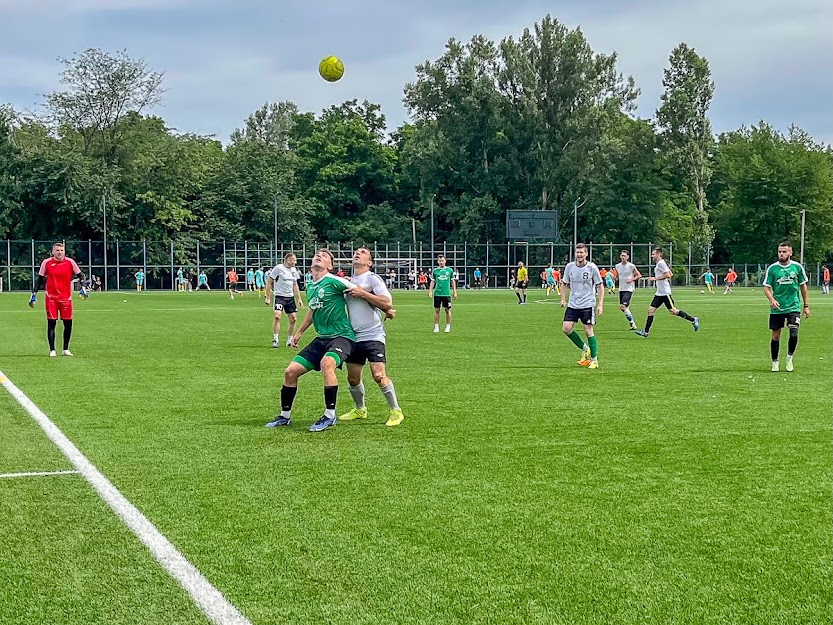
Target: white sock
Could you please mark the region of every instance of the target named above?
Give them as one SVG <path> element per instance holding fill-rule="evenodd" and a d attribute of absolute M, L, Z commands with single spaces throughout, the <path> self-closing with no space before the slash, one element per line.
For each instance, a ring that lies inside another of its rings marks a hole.
<path fill-rule="evenodd" d="M 360 382 L 360 384 L 356 386 L 349 386 L 349 391 L 353 399 L 357 409 L 365 409 L 365 388 L 364 384 Z"/>
<path fill-rule="evenodd" d="M 449 323 L 450 324 L 446 324 L 445 328 L 448 329 L 452 328 L 451 327 L 451 324 Z"/>
<path fill-rule="evenodd" d="M 439 324 L 435 324 L 434 327 L 434 329 L 438 330 L 439 328 Z"/>
<path fill-rule="evenodd" d="M 391 410 L 397 410 L 400 408 L 398 402 L 393 382 L 391 380 L 388 385 L 384 387 L 380 387 L 381 391 L 387 402 Z"/>
<path fill-rule="evenodd" d="M 332 419 L 332 418 L 336 418 L 336 413 L 335 409 L 325 409 L 324 413 L 324 417 L 325 416 Z"/>
<path fill-rule="evenodd" d="M 589 347 L 586 342 L 582 347 L 582 351 L 589 351 Z"/>
<path fill-rule="evenodd" d="M 280 416 L 287 418 L 291 418 L 291 410 L 282 410 Z"/>
<path fill-rule="evenodd" d="M 273 334 L 273 338 L 275 342 L 279 341 L 279 334 Z"/>

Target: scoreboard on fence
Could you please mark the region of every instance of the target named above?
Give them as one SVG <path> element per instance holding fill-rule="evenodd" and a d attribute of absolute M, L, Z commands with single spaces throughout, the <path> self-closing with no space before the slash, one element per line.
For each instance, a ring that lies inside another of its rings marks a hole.
<path fill-rule="evenodd" d="M 524 241 L 529 242 L 558 242 L 558 211 L 527 210 L 507 210 L 507 237 L 510 242 Z"/>

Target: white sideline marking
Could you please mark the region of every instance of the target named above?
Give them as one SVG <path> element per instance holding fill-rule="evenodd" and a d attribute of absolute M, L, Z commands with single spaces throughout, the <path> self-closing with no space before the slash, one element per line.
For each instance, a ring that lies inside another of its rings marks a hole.
<path fill-rule="evenodd" d="M 64 454 L 78 471 L 98 493 L 101 497 L 150 551 L 154 557 L 187 592 L 210 621 L 216 625 L 252 625 L 250 621 L 221 594 L 133 504 L 105 477 L 37 406 L 0 371 L 0 381 L 5 388 L 41 427 L 49 438 Z"/>
<path fill-rule="evenodd" d="M 31 472 L 12 473 L 0 474 L 0 479 L 9 478 L 36 477 L 43 476 L 75 475 L 80 473 L 76 470 L 63 470 L 61 471 Z"/>

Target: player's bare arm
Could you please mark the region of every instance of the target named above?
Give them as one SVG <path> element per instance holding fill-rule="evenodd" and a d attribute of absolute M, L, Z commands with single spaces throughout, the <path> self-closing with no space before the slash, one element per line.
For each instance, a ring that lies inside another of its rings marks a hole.
<path fill-rule="evenodd" d="M 458 295 L 456 282 L 457 281 L 452 279 L 452 281 L 453 299 L 457 299 Z"/>
<path fill-rule="evenodd" d="M 806 282 L 800 286 L 800 291 L 803 302 L 803 312 L 805 318 L 809 318 L 811 313 L 808 298 L 808 286 Z"/>
<path fill-rule="evenodd" d="M 429 286 L 428 293 L 428 297 L 432 299 L 434 291 L 435 286 L 435 282 L 432 277 Z"/>
<path fill-rule="evenodd" d="M 768 285 L 764 285 L 764 292 L 772 307 L 776 309 L 780 309 L 780 303 L 774 299 L 773 294 L 772 288 Z M 806 303 L 806 295 L 804 295 L 804 300 Z M 801 285 L 804 286 L 806 289 L 806 285 Z"/>
<path fill-rule="evenodd" d="M 566 307 L 567 301 L 567 292 L 569 288 L 569 283 L 561 282 L 561 297 L 560 304 L 562 308 Z"/>
<path fill-rule="evenodd" d="M 297 349 L 299 341 L 304 333 L 312 324 L 313 316 L 312 309 L 308 309 L 304 318 L 304 319 L 294 335 L 291 340 L 291 346 Z"/>
<path fill-rule="evenodd" d="M 303 300 L 301 295 L 300 290 L 296 281 L 293 286 L 294 295 L 296 304 L 299 309 L 304 307 Z"/>
<path fill-rule="evenodd" d="M 267 279 L 265 292 L 266 294 L 264 299 L 267 303 L 271 301 L 274 283 L 274 280 L 271 276 Z"/>
<path fill-rule="evenodd" d="M 596 288 L 598 301 L 597 308 L 597 312 L 598 316 L 602 316 L 603 312 L 603 303 L 605 292 L 605 288 L 603 283 L 600 283 Z"/>

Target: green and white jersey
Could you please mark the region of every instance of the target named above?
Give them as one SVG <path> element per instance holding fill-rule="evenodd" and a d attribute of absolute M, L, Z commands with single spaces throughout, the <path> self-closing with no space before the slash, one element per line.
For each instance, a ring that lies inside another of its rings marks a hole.
<path fill-rule="evenodd" d="M 771 314 L 801 312 L 802 306 L 799 286 L 809 282 L 803 266 L 794 261 L 790 261 L 785 266 L 779 262 L 774 263 L 768 267 L 763 284 L 770 287 L 773 293 L 773 297 L 780 305 L 779 309 L 771 308 Z"/>
<path fill-rule="evenodd" d="M 342 337 L 355 340 L 355 334 L 348 317 L 344 293 L 356 287 L 346 279 L 327 273 L 317 281 L 307 282 L 306 289 L 309 307 L 312 312 L 313 324 L 318 335 L 323 338 Z"/>
<path fill-rule="evenodd" d="M 451 296 L 451 284 L 454 272 L 450 267 L 439 268 L 439 267 L 433 270 L 431 278 L 434 282 L 434 296 Z"/>

